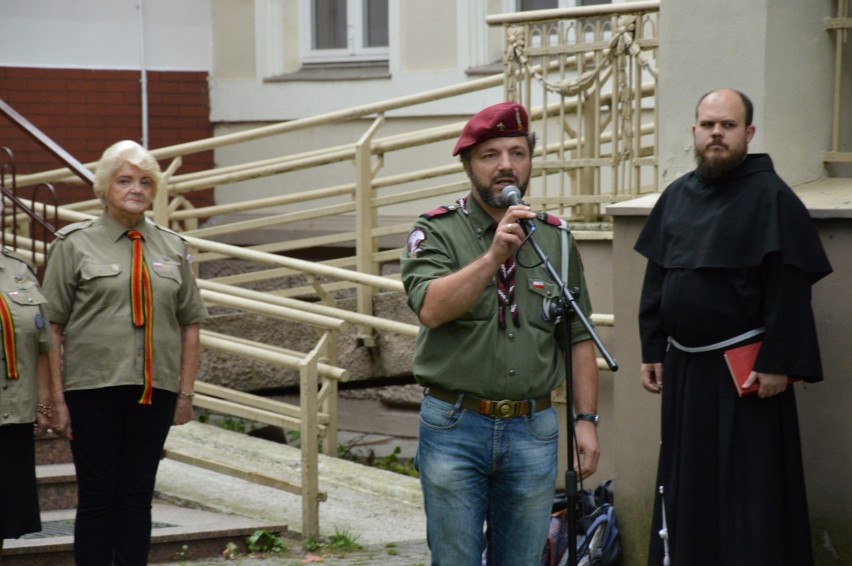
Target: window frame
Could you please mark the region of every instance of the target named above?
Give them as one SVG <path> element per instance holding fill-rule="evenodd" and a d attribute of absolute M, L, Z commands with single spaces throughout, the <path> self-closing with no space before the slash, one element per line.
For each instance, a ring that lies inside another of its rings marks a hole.
<path fill-rule="evenodd" d="M 314 40 L 313 0 L 300 0 L 300 29 L 305 31 L 301 34 L 301 60 L 307 64 L 388 61 L 390 56 L 390 46 L 376 47 L 363 47 L 367 39 L 367 30 L 365 24 L 366 0 L 346 0 L 347 8 L 347 47 L 338 49 L 317 49 L 313 48 Z M 358 15 L 353 21 L 352 14 Z"/>

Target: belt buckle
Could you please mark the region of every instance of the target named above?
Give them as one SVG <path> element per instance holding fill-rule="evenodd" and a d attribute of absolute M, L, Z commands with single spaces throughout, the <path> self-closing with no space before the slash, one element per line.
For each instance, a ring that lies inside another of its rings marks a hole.
<path fill-rule="evenodd" d="M 502 400 L 496 403 L 494 410 L 495 416 L 496 416 L 502 419 L 506 419 L 514 416 L 515 409 L 513 401 L 509 400 Z"/>

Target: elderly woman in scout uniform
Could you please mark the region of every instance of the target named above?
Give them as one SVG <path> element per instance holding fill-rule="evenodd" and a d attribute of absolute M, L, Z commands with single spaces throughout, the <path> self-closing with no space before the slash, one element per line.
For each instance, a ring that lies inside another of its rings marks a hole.
<path fill-rule="evenodd" d="M 144 215 L 161 185 L 160 166 L 149 152 L 133 141 L 120 141 L 107 149 L 96 166 L 94 193 L 106 205 L 102 217 L 64 227 L 50 249 L 44 286 L 50 304 L 46 311 L 56 344 L 62 344 L 64 403 L 56 401 L 57 428 L 69 437 L 79 484 L 74 550 L 77 565 L 144 565 L 147 561 L 151 530 L 151 502 L 159 459 L 170 426 L 191 421 L 194 382 L 199 354 L 199 325 L 207 314 L 194 280 L 184 242 L 178 235 L 147 220 Z"/>
<path fill-rule="evenodd" d="M 2 554 L 2 539 L 19 537 L 25 534 L 41 531 L 35 469 L 34 422 L 37 431 L 46 429 L 51 412 L 51 397 L 49 389 L 49 368 L 47 351 L 51 348 L 51 336 L 42 310 L 46 301 L 39 290 L 36 277 L 29 263 L 4 247 L 0 253 L 0 331 L 2 335 L 2 362 L 0 369 L 0 456 L 2 460 L 0 467 L 0 554 Z"/>

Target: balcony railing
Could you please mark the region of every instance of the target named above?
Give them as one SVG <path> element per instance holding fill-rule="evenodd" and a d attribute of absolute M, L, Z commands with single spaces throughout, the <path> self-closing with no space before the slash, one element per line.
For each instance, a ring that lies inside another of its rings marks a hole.
<path fill-rule="evenodd" d="M 652 1 L 568 9 L 525 12 L 488 17 L 488 24 L 502 26 L 505 34 L 505 94 L 507 99 L 519 101 L 527 107 L 542 108 L 538 124 L 532 128 L 541 135 L 545 150 L 535 168 L 541 173 L 539 185 L 528 201 L 563 215 L 589 221 L 601 218 L 601 204 L 632 198 L 639 194 L 656 191 L 657 157 L 655 86 L 657 78 L 656 61 L 658 47 L 659 1 Z"/>
<path fill-rule="evenodd" d="M 852 27 L 852 19 L 849 15 L 849 0 L 837 0 L 836 17 L 828 19 L 826 23 L 826 29 L 834 32 L 835 45 L 834 89 L 833 106 L 832 141 L 830 150 L 825 153 L 824 159 L 826 163 L 852 163 L 852 152 L 841 152 L 842 119 L 844 110 L 849 111 L 849 95 L 843 96 L 844 72 L 848 81 L 849 69 L 844 67 L 844 48 L 848 40 L 849 31 Z M 843 100 L 847 101 L 844 108 Z"/>

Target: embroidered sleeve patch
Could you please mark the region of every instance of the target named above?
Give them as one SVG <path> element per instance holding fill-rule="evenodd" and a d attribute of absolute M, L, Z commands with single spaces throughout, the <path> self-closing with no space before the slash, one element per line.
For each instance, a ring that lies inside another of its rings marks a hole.
<path fill-rule="evenodd" d="M 407 242 L 407 254 L 409 258 L 416 258 L 422 251 L 421 246 L 422 242 L 428 237 L 422 229 L 417 229 L 410 232 Z"/>

